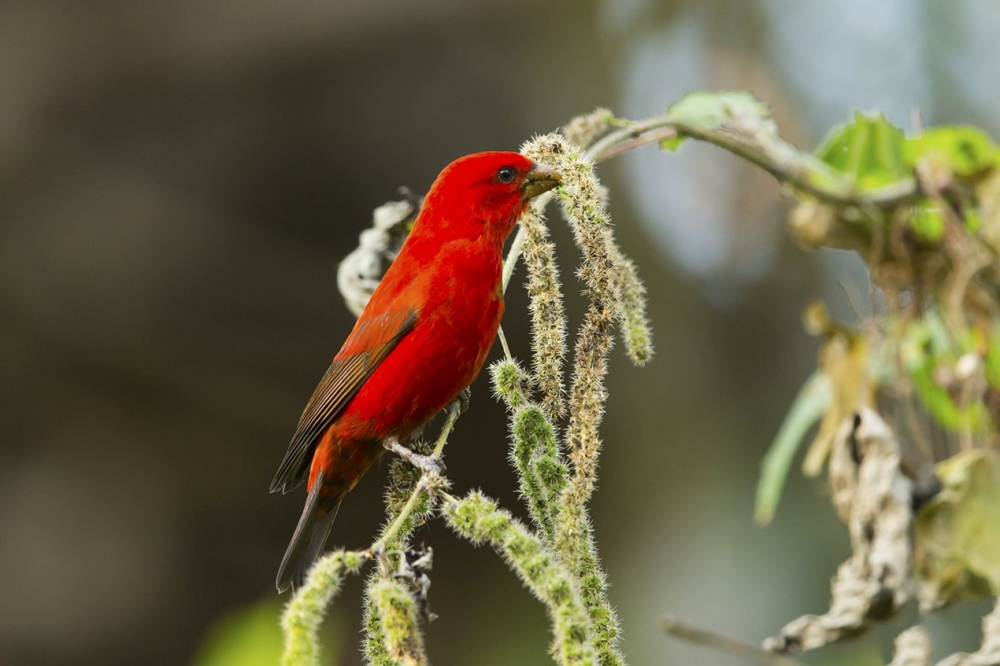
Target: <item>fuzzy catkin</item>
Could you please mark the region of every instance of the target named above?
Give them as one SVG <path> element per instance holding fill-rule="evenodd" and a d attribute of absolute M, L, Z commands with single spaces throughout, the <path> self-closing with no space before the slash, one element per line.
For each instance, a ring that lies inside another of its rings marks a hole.
<path fill-rule="evenodd" d="M 490 370 L 496 395 L 504 400 L 511 414 L 510 423 L 511 445 L 510 459 L 518 473 L 520 491 L 535 524 L 550 544 L 554 538 L 554 528 L 558 506 L 556 501 L 566 484 L 568 470 L 562 459 L 554 427 L 540 406 L 527 400 L 525 388 L 528 382 L 528 377 L 515 361 L 501 360 L 491 365 Z"/>
<path fill-rule="evenodd" d="M 518 471 L 522 495 L 528 506 L 533 519 L 550 544 L 554 539 L 558 497 L 565 486 L 568 471 L 560 456 L 555 432 L 539 406 L 530 404 L 517 410 L 511 417 L 512 447 L 511 457 Z"/>
<path fill-rule="evenodd" d="M 560 558 L 582 583 L 582 593 L 595 633 L 595 644 L 602 666 L 618 666 L 624 662 L 617 648 L 619 633 L 616 616 L 607 598 L 605 576 L 599 564 L 586 505 L 594 490 L 601 443 L 599 431 L 607 395 L 604 380 L 607 373 L 607 357 L 613 345 L 613 328 L 625 319 L 623 278 L 635 271 L 623 266 L 624 255 L 614 242 L 610 220 L 604 207 L 604 192 L 594 173 L 592 162 L 561 136 L 551 134 L 532 140 L 521 149 L 524 154 L 557 170 L 564 179 L 557 195 L 583 258 L 578 274 L 585 286 L 585 292 L 591 303 L 580 327 L 574 349 L 573 377 L 569 394 L 569 422 L 565 439 L 573 473 L 558 500 L 554 547 Z M 641 300 L 642 292 L 633 290 L 633 295 Z"/>
<path fill-rule="evenodd" d="M 504 359 L 491 364 L 489 370 L 494 394 L 505 402 L 508 409 L 512 411 L 521 407 L 527 403 L 530 378 L 517 361 Z"/>
<path fill-rule="evenodd" d="M 591 112 L 574 118 L 559 130 L 568 141 L 579 146 L 588 146 L 608 129 L 615 116 L 608 108 L 598 108 Z"/>
<path fill-rule="evenodd" d="M 545 604 L 552 622 L 554 634 L 552 652 L 557 663 L 564 666 L 591 666 L 598 663 L 591 640 L 591 627 L 588 614 L 580 598 L 572 575 L 542 540 L 494 502 L 475 490 L 463 499 L 444 502 L 443 513 L 446 521 L 458 534 L 476 544 L 487 543 L 497 551 L 517 574 L 528 589 Z"/>
<path fill-rule="evenodd" d="M 562 175 L 563 182 L 556 192 L 583 258 L 578 273 L 591 304 L 580 327 L 574 351 L 574 371 L 570 394 L 570 420 L 566 436 L 568 453 L 574 469 L 571 484 L 577 502 L 586 502 L 593 489 L 600 446 L 598 430 L 602 417 L 606 393 L 603 382 L 607 369 L 606 358 L 613 344 L 611 330 L 622 316 L 622 291 L 615 260 L 622 256 L 613 239 L 609 218 L 602 204 L 599 183 L 593 171 L 593 164 L 559 134 L 549 134 L 535 139 L 522 147 L 522 153 L 553 168 Z"/>
<path fill-rule="evenodd" d="M 621 254 L 616 261 L 622 288 L 622 309 L 621 336 L 627 355 L 636 366 L 644 366 L 654 354 L 650 324 L 646 312 L 646 288 L 639 278 L 637 269 L 633 261 Z"/>
<path fill-rule="evenodd" d="M 563 366 L 567 352 L 566 337 L 566 317 L 555 254 L 554 244 L 548 240 L 548 232 L 542 212 L 530 206 L 521 217 L 520 224 L 524 232 L 522 252 L 528 272 L 526 287 L 529 295 L 529 307 L 531 318 L 532 363 L 535 384 L 541 393 L 541 407 L 550 419 L 556 420 L 565 415 L 565 405 L 563 383 Z"/>
<path fill-rule="evenodd" d="M 375 613 L 379 627 L 378 633 L 384 642 L 384 651 L 376 652 L 379 659 L 388 654 L 391 664 L 402 666 L 425 666 L 428 662 L 424 646 L 423 636 L 419 626 L 419 605 L 406 585 L 392 577 L 384 577 L 375 579 L 368 589 L 370 604 L 368 613 Z M 374 618 L 366 618 L 366 626 L 374 622 Z"/>
<path fill-rule="evenodd" d="M 385 634 L 381 615 L 377 606 L 372 598 L 372 590 L 379 580 L 378 574 L 373 574 L 367 578 L 364 594 L 363 636 L 362 649 L 365 665 L 370 666 L 397 666 L 386 645 Z"/>
<path fill-rule="evenodd" d="M 364 557 L 356 552 L 339 550 L 324 556 L 313 565 L 302 588 L 297 591 L 286 606 L 281 619 L 285 646 L 282 658 L 282 666 L 316 666 L 319 662 L 319 647 L 318 632 L 330 603 L 339 590 L 345 573 L 355 573 L 364 561 Z"/>

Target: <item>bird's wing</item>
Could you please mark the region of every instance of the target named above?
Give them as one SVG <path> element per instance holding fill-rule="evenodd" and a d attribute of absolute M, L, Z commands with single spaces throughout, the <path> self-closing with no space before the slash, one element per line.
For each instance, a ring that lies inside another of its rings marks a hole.
<path fill-rule="evenodd" d="M 416 309 L 406 308 L 362 320 L 345 342 L 343 347 L 326 372 L 303 411 L 295 433 L 270 487 L 271 492 L 287 492 L 305 480 L 311 461 L 311 455 L 321 435 L 336 418 L 365 381 L 404 336 L 413 329 L 416 319 Z"/>

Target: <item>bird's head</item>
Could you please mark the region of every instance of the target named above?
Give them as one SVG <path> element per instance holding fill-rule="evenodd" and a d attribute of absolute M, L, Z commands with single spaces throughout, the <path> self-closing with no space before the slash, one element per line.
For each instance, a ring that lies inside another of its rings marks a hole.
<path fill-rule="evenodd" d="M 516 152 L 482 152 L 459 158 L 446 167 L 437 178 L 426 196 L 420 218 L 432 218 L 454 237 L 485 237 L 503 244 L 529 200 L 555 187 L 562 181 L 560 175 L 552 169 L 534 162 Z"/>

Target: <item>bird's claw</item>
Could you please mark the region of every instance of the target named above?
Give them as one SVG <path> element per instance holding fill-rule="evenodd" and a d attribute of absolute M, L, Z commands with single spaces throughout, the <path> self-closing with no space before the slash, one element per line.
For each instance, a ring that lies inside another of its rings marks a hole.
<path fill-rule="evenodd" d="M 392 439 L 387 441 L 383 444 L 386 449 L 399 455 L 415 467 L 426 473 L 438 476 L 444 476 L 446 469 L 442 456 L 425 455 L 417 453 L 399 443 L 398 440 Z"/>
<path fill-rule="evenodd" d="M 448 408 L 456 417 L 466 412 L 470 406 L 471 398 L 471 389 L 467 387 L 459 393 L 458 397 L 449 404 Z"/>
<path fill-rule="evenodd" d="M 407 459 L 423 472 L 439 476 L 444 476 L 446 472 L 446 468 L 442 456 L 424 455 L 414 453 L 413 459 Z"/>

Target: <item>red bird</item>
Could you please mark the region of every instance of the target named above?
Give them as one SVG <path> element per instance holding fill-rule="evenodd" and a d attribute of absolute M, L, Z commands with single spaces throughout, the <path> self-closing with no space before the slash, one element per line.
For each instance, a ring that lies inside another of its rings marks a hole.
<path fill-rule="evenodd" d="M 393 450 L 419 464 L 421 458 L 399 444 L 452 402 L 479 375 L 497 333 L 504 307 L 501 279 L 503 245 L 530 199 L 558 185 L 559 174 L 514 152 L 484 152 L 460 158 L 446 167 L 431 186 L 412 231 L 307 404 L 270 490 L 288 492 L 308 477 L 308 493 L 304 509 L 275 581 L 279 591 L 302 584 L 306 571 L 321 554 L 341 501 L 385 449 Z"/>

